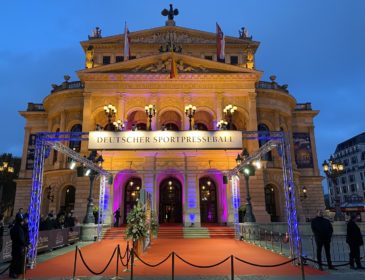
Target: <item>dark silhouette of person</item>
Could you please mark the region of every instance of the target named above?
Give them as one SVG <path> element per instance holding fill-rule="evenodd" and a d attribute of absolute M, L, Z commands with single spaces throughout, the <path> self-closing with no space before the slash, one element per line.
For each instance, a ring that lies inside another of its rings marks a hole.
<path fill-rule="evenodd" d="M 24 218 L 23 208 L 19 208 L 19 209 L 16 215 L 16 219 L 17 218 L 25 219 Z"/>
<path fill-rule="evenodd" d="M 360 257 L 360 246 L 364 245 L 361 232 L 359 227 L 356 223 L 357 217 L 357 215 L 352 213 L 351 218 L 347 224 L 347 231 L 346 242 L 348 243 L 350 250 L 349 257 L 350 267 L 351 269 L 355 269 L 354 263 L 356 262 L 356 268 L 359 269 L 365 269 L 361 264 Z"/>
<path fill-rule="evenodd" d="M 333 228 L 330 221 L 323 217 L 323 211 L 318 209 L 317 215 L 311 222 L 311 226 L 315 239 L 317 250 L 317 258 L 319 269 L 323 271 L 322 262 L 322 249 L 324 246 L 327 261 L 329 269 L 336 270 L 336 269 L 332 264 L 330 252 L 330 245 L 333 232 Z"/>
<path fill-rule="evenodd" d="M 10 234 L 12 242 L 12 258 L 10 266 L 9 273 L 10 278 L 17 278 L 24 273 L 25 267 L 24 268 L 25 262 L 25 249 L 27 245 L 26 243 L 26 239 L 23 227 L 24 223 L 23 219 L 18 215 L 17 215 L 13 226 L 10 231 Z"/>
<path fill-rule="evenodd" d="M 115 224 L 114 222 L 114 227 L 118 227 L 119 225 L 119 220 L 121 216 L 120 212 L 120 208 L 119 208 L 114 212 Z"/>

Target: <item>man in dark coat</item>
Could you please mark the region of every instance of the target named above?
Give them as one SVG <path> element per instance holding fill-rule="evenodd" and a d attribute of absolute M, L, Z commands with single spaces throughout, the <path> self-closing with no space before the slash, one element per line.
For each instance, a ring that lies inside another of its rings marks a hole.
<path fill-rule="evenodd" d="M 356 262 L 357 269 L 363 269 L 365 268 L 361 265 L 360 256 L 360 248 L 363 244 L 363 240 L 360 229 L 356 223 L 357 218 L 357 214 L 353 214 L 352 213 L 351 218 L 347 224 L 347 232 L 346 241 L 348 244 L 350 248 L 349 261 L 350 259 L 350 267 L 351 269 L 355 269 L 354 262 Z"/>
<path fill-rule="evenodd" d="M 330 244 L 333 231 L 333 228 L 329 220 L 323 217 L 323 211 L 318 209 L 317 215 L 311 222 L 311 226 L 315 239 L 317 250 L 317 258 L 319 269 L 323 271 L 322 262 L 322 247 L 324 247 L 329 270 L 330 269 L 334 270 L 336 269 L 332 264 L 330 252 Z"/>
<path fill-rule="evenodd" d="M 23 227 L 24 221 L 19 214 L 16 218 L 15 223 L 11 229 L 10 234 L 12 242 L 12 259 L 9 272 L 9 276 L 12 278 L 17 278 L 24 273 L 25 265 L 25 249 L 27 245 Z"/>
<path fill-rule="evenodd" d="M 114 212 L 115 224 L 114 222 L 114 227 L 119 227 L 119 220 L 121 216 L 120 212 L 120 208 L 119 208 Z"/>

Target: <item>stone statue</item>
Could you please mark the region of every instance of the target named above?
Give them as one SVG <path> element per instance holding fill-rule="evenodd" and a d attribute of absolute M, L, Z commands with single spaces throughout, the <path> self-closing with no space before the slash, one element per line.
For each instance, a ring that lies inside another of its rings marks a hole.
<path fill-rule="evenodd" d="M 242 27 L 239 31 L 239 38 L 242 39 L 252 39 L 252 36 L 249 37 L 248 34 L 248 29 L 244 27 Z"/>
<path fill-rule="evenodd" d="M 169 10 L 166 9 L 162 10 L 161 14 L 164 16 L 168 16 L 168 20 L 173 20 L 175 15 L 176 17 L 179 13 L 178 9 L 173 9 L 173 5 L 171 4 L 169 4 L 170 8 Z"/>

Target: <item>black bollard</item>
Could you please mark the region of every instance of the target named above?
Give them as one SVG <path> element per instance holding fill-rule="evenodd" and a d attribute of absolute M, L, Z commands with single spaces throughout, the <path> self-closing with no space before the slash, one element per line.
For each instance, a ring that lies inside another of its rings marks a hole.
<path fill-rule="evenodd" d="M 170 279 L 174 280 L 175 273 L 174 269 L 175 261 L 175 252 L 172 252 L 172 278 Z"/>
<path fill-rule="evenodd" d="M 234 257 L 235 256 L 231 255 L 231 280 L 234 280 Z"/>
<path fill-rule="evenodd" d="M 78 246 L 76 246 L 75 251 L 74 265 L 73 274 L 73 278 L 71 279 L 75 280 L 76 272 L 77 257 L 78 253 Z"/>

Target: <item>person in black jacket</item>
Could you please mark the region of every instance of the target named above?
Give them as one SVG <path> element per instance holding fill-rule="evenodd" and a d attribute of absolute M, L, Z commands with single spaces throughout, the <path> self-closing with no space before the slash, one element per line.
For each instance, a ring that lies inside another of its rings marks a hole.
<path fill-rule="evenodd" d="M 120 208 L 119 208 L 114 212 L 115 224 L 114 222 L 114 227 L 119 227 L 119 220 L 121 216 L 120 212 Z"/>
<path fill-rule="evenodd" d="M 349 258 L 350 262 L 350 267 L 351 269 L 355 269 L 354 262 L 356 262 L 357 269 L 363 269 L 365 268 L 361 265 L 360 256 L 360 248 L 363 244 L 363 240 L 360 229 L 356 223 L 357 218 L 357 214 L 353 214 L 352 213 L 351 218 L 347 224 L 347 231 L 346 242 L 348 243 L 350 250 Z"/>
<path fill-rule="evenodd" d="M 24 273 L 25 265 L 25 248 L 27 247 L 25 234 L 23 228 L 24 221 L 20 215 L 18 215 L 13 226 L 10 231 L 10 234 L 12 242 L 12 258 L 10 266 L 9 273 L 10 278 L 17 278 Z"/>
<path fill-rule="evenodd" d="M 318 209 L 316 218 L 312 219 L 311 223 L 311 227 L 314 235 L 317 249 L 317 258 L 319 269 L 323 271 L 322 262 L 322 247 L 324 247 L 327 261 L 329 269 L 336 270 L 336 269 L 332 264 L 330 252 L 330 244 L 333 231 L 333 228 L 330 221 L 323 217 L 323 211 Z"/>

